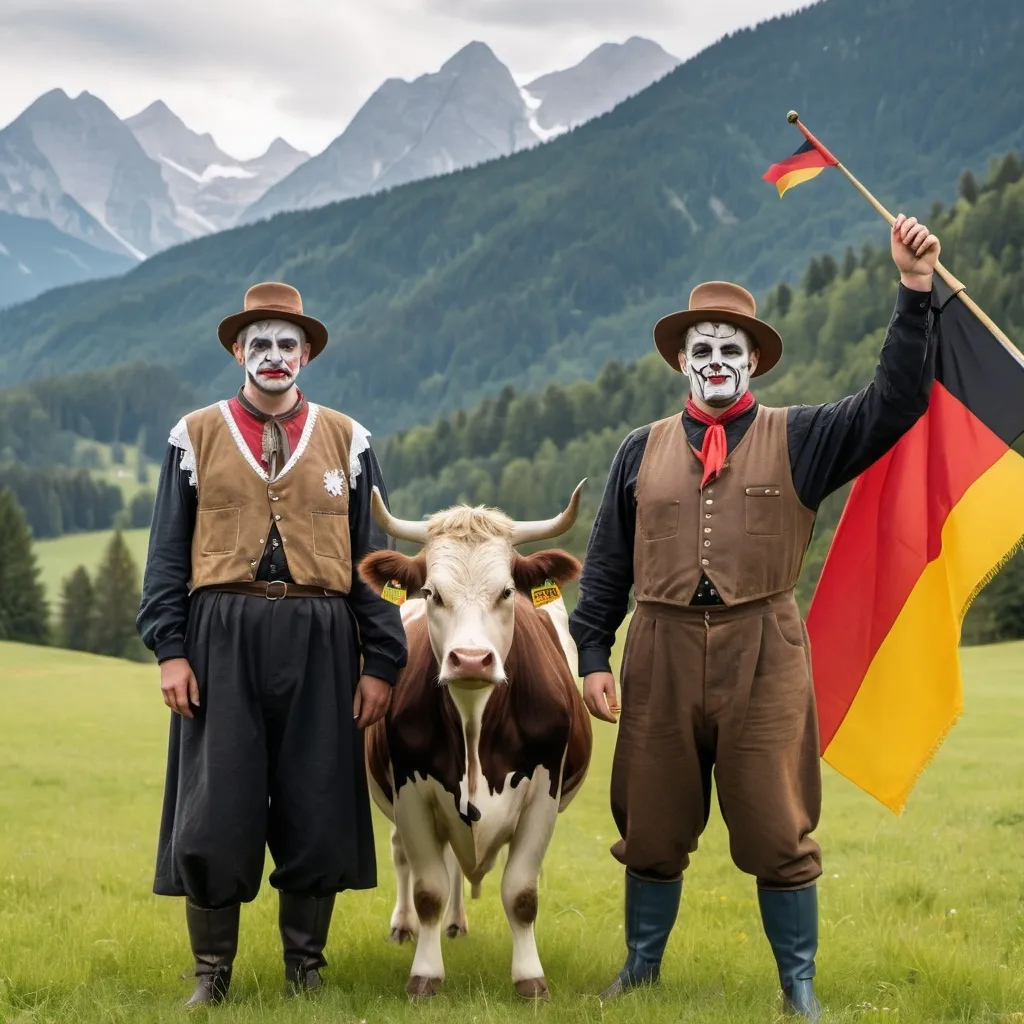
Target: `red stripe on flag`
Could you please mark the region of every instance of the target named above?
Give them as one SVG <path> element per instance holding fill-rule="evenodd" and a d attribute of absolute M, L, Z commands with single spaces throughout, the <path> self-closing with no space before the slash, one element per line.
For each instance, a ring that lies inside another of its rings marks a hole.
<path fill-rule="evenodd" d="M 873 659 L 926 566 L 940 553 L 942 528 L 950 512 L 973 483 L 1005 454 L 1008 446 L 937 381 L 933 384 L 928 411 L 888 453 L 857 478 L 845 507 L 819 580 L 806 622 L 811 644 L 821 748 L 824 753 L 845 717 Z"/>
<path fill-rule="evenodd" d="M 773 184 L 785 174 L 789 174 L 793 171 L 801 171 L 816 167 L 821 168 L 830 166 L 828 161 L 814 148 L 802 148 L 791 157 L 787 157 L 776 164 L 772 164 L 761 176 L 763 180 L 769 181 Z"/>

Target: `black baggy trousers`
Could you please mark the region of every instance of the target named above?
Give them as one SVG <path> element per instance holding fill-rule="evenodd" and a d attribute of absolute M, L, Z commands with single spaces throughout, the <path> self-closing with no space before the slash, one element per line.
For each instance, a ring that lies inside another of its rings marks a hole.
<path fill-rule="evenodd" d="M 352 717 L 359 665 L 355 623 L 344 598 L 292 598 L 274 601 L 255 596 L 201 590 L 192 599 L 185 651 L 198 682 L 200 697 L 194 720 L 172 714 L 154 893 L 187 897 L 198 906 L 212 909 L 252 901 L 259 892 L 268 845 L 274 864 L 269 883 L 279 890 L 316 896 L 376 886 L 375 854 L 362 736 Z"/>

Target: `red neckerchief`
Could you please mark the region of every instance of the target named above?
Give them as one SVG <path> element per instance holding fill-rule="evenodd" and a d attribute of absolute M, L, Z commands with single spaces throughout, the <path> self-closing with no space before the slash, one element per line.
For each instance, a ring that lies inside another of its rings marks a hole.
<path fill-rule="evenodd" d="M 229 409 L 241 434 L 257 463 L 268 469 L 263 459 L 263 439 L 264 423 L 248 412 L 241 404 L 235 396 L 228 400 Z M 293 418 L 280 421 L 287 434 L 290 450 L 294 452 L 301 437 L 308 415 L 308 404 Z"/>
<path fill-rule="evenodd" d="M 711 416 L 698 408 L 691 398 L 687 399 L 686 412 L 692 419 L 707 426 L 701 450 L 693 449 L 705 469 L 701 483 L 702 489 L 721 472 L 727 453 L 725 426 L 749 410 L 754 404 L 754 395 L 748 390 L 737 402 L 718 417 Z"/>

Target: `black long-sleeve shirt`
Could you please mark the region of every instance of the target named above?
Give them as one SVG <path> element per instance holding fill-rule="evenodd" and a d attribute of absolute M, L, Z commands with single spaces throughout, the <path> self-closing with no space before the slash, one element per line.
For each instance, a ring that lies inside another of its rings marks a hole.
<path fill-rule="evenodd" d="M 873 381 L 856 394 L 825 405 L 790 407 L 787 419 L 788 444 L 794 486 L 801 503 L 814 512 L 829 495 L 858 476 L 889 450 L 926 410 L 934 374 L 934 347 L 931 343 L 932 294 L 910 290 L 901 285 Z M 627 612 L 633 580 L 633 552 L 636 516 L 636 483 L 650 430 L 650 424 L 629 434 L 616 453 L 590 538 L 580 582 L 579 601 L 570 618 L 570 631 L 579 651 L 579 674 L 610 670 L 610 655 L 617 631 Z M 754 421 L 757 405 L 724 427 L 728 452 L 734 449 Z M 706 428 L 684 412 L 681 419 L 690 445 L 700 451 Z M 705 603 L 711 585 L 704 579 L 694 603 Z"/>
<path fill-rule="evenodd" d="M 191 572 L 191 546 L 197 508 L 197 491 L 190 481 L 190 470 L 180 468 L 182 450 L 170 443 L 160 472 L 137 624 L 144 643 L 161 661 L 185 656 L 185 639 L 190 597 L 188 587 Z M 355 569 L 363 555 L 395 544 L 378 526 L 371 513 L 371 489 L 376 485 L 387 503 L 387 490 L 372 446 L 358 456 L 360 471 L 350 489 L 349 520 L 353 574 L 347 600 L 356 620 L 363 662 L 363 672 L 394 685 L 407 657 L 406 638 L 397 607 L 384 600 L 362 581 Z M 284 550 L 275 526 L 271 531 L 257 574 L 257 579 L 291 581 Z"/>

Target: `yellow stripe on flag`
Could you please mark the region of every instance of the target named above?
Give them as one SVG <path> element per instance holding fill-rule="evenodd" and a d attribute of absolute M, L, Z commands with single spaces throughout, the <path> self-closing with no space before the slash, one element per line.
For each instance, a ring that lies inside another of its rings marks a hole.
<path fill-rule="evenodd" d="M 788 189 L 813 178 L 822 172 L 826 168 L 822 167 L 799 168 L 784 175 L 777 180 L 776 185 L 780 199 Z"/>
<path fill-rule="evenodd" d="M 903 810 L 912 787 L 963 710 L 959 642 L 963 614 L 980 587 L 1020 542 L 1024 499 L 1024 458 L 1009 450 L 972 484 L 948 515 L 942 530 L 940 555 L 926 567 L 872 661 L 847 714 L 823 756 L 828 764 L 898 814 Z"/>

